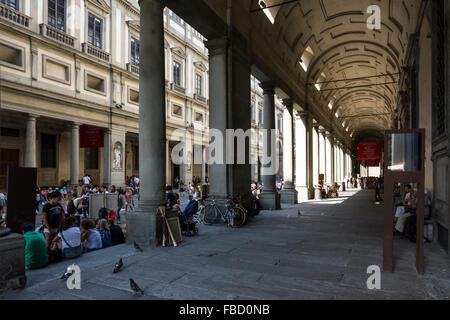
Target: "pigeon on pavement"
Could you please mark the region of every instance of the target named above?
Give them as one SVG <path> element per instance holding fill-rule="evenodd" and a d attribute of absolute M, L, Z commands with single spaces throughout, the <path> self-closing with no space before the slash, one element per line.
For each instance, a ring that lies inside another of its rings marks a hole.
<path fill-rule="evenodd" d="M 138 245 L 136 241 L 134 241 L 134 247 L 137 251 L 142 252 L 143 252 L 142 248 Z"/>
<path fill-rule="evenodd" d="M 72 269 L 65 271 L 60 279 L 64 280 L 69 278 L 72 274 L 73 276 L 74 270 Z"/>
<path fill-rule="evenodd" d="M 115 265 L 113 273 L 116 273 L 120 271 L 123 265 L 123 262 L 121 257 L 120 259 Z"/>
<path fill-rule="evenodd" d="M 130 280 L 130 286 L 134 293 L 134 295 L 138 294 L 139 293 L 142 295 L 144 295 L 144 291 L 142 290 L 132 278 L 128 279 Z"/>

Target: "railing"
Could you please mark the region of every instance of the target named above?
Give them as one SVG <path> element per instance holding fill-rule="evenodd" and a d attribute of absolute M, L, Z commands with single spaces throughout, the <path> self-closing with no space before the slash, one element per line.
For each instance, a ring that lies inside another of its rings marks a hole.
<path fill-rule="evenodd" d="M 23 26 L 28 27 L 29 27 L 29 23 L 31 19 L 32 18 L 24 14 L 19 11 L 13 9 L 6 5 L 2 4 L 0 4 L 0 17 L 11 21 Z"/>
<path fill-rule="evenodd" d="M 109 53 L 98 48 L 88 43 L 83 43 L 82 46 L 82 50 L 83 52 L 96 57 L 107 62 L 110 62 L 110 55 Z"/>
<path fill-rule="evenodd" d="M 136 74 L 139 75 L 139 70 L 140 70 L 139 66 L 132 63 L 127 63 L 127 67 L 128 71 Z"/>
<path fill-rule="evenodd" d="M 178 92 L 184 95 L 186 90 L 185 88 L 181 87 L 181 86 L 174 83 L 171 83 L 170 89 Z"/>
<path fill-rule="evenodd" d="M 207 99 L 204 97 L 197 94 L 194 94 L 194 99 L 201 102 L 206 104 L 207 103 Z"/>
<path fill-rule="evenodd" d="M 53 27 L 46 24 L 40 24 L 40 31 L 41 35 L 48 37 L 64 44 L 74 47 L 75 38 Z"/>

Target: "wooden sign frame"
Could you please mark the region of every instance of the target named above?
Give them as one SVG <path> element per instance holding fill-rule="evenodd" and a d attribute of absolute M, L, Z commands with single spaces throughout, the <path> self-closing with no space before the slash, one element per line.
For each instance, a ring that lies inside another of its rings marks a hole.
<path fill-rule="evenodd" d="M 418 183 L 418 190 L 416 214 L 416 268 L 419 274 L 424 275 L 424 244 L 423 240 L 424 236 L 424 194 L 425 172 L 424 164 L 425 160 L 425 129 L 405 129 L 401 130 L 391 130 L 385 131 L 384 173 L 385 196 L 384 217 L 383 257 L 383 271 L 393 271 L 393 238 L 394 228 L 393 224 L 394 210 L 394 199 L 393 194 L 394 183 Z M 407 134 L 414 133 L 421 135 L 420 139 L 421 143 L 420 158 L 421 159 L 420 170 L 411 172 L 395 171 L 388 170 L 388 137 L 393 134 Z"/>

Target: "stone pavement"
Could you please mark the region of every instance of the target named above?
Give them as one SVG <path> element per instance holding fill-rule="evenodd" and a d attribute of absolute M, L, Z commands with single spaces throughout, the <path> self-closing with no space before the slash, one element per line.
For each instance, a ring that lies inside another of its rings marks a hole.
<path fill-rule="evenodd" d="M 230 229 L 223 225 L 211 226 L 199 226 L 200 236 L 185 239 L 179 247 L 149 249 L 143 253 L 138 253 L 130 246 L 123 245 L 87 254 L 73 261 L 67 261 L 39 270 L 27 271 L 28 282 L 25 290 L 6 293 L 0 299 L 186 299 L 190 300 L 243 299 L 450 299 L 450 258 L 435 244 L 425 243 L 426 268 L 424 276 L 418 275 L 415 269 L 415 244 L 395 237 L 395 273 L 381 273 L 381 290 L 367 290 L 367 267 L 371 265 L 382 265 L 383 206 L 373 204 L 373 191 L 351 191 L 341 193 L 340 199 L 307 202 L 277 211 L 263 212 L 246 227 L 241 229 Z M 80 265 L 82 281 L 81 290 L 68 290 L 64 281 L 59 279 L 67 267 L 73 263 Z M 129 286 L 130 276 L 146 291 L 143 297 L 133 296 Z M 124 268 L 118 275 L 112 273 L 115 262 L 123 256 Z"/>

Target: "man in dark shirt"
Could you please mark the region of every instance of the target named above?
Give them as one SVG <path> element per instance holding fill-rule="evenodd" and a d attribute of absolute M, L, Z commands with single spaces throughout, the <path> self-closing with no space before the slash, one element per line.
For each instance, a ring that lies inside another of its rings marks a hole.
<path fill-rule="evenodd" d="M 53 239 L 57 234 L 62 221 L 64 218 L 64 210 L 60 203 L 62 197 L 60 191 L 55 191 L 50 194 L 48 203 L 44 205 L 43 210 L 43 223 L 45 227 L 44 233 L 47 243 L 49 247 Z"/>
<path fill-rule="evenodd" d="M 168 186 L 167 189 L 168 193 L 167 194 L 168 207 L 171 209 L 176 203 L 177 205 L 177 201 L 175 193 L 174 194 L 172 186 Z"/>
<path fill-rule="evenodd" d="M 125 243 L 125 238 L 121 227 L 115 224 L 114 225 L 114 220 L 110 219 L 109 218 L 108 223 L 111 235 L 111 240 L 112 246 L 118 245 L 124 243 Z"/>

